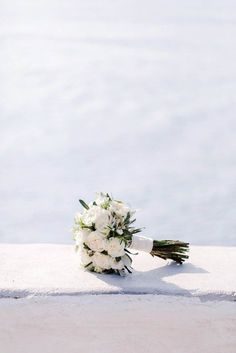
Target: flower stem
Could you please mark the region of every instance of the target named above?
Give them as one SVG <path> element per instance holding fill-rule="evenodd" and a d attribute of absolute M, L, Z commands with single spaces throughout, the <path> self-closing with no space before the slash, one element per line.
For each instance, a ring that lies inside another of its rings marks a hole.
<path fill-rule="evenodd" d="M 157 241 L 159 240 L 154 240 L 153 243 L 153 248 L 151 252 L 152 257 L 153 256 L 157 256 L 165 260 L 170 259 L 180 264 L 182 264 L 189 257 L 187 253 L 189 249 L 189 243 L 182 242 L 182 241 L 167 240 L 163 240 Z"/>

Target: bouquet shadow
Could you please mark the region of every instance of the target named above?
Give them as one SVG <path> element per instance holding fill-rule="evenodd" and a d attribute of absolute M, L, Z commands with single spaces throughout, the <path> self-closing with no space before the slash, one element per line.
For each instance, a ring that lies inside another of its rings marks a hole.
<path fill-rule="evenodd" d="M 188 280 L 181 275 L 188 274 L 207 274 L 207 271 L 190 263 L 186 263 L 181 265 L 172 262 L 159 267 L 145 271 L 138 271 L 134 269 L 132 274 L 122 277 L 113 274 L 107 275 L 95 274 L 100 280 L 107 283 L 111 289 L 108 293 L 133 294 L 147 294 L 180 295 L 191 297 L 197 292 L 198 288 L 185 289 Z M 181 287 L 173 277 L 175 278 L 180 274 L 182 286 Z M 190 283 L 194 283 L 194 279 Z"/>

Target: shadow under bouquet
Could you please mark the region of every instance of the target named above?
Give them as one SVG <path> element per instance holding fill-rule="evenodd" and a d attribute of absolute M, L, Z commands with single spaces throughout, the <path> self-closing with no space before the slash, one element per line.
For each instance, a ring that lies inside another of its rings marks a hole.
<path fill-rule="evenodd" d="M 99 273 L 115 273 L 122 276 L 127 272 L 132 273 L 132 260 L 131 255 L 138 255 L 131 252 L 134 250 L 143 251 L 166 260 L 169 259 L 181 264 L 188 258 L 189 243 L 173 240 L 156 240 L 138 235 L 143 230 L 140 228 L 136 228 L 134 224 L 136 220 L 134 217 L 135 213 L 127 204 L 113 198 L 107 193 L 99 193 L 96 199 L 91 203 L 87 204 L 83 200 L 79 200 L 83 208 L 83 212 L 75 214 L 74 225 L 72 229 L 77 251 L 79 252 L 81 264 L 85 269 Z"/>

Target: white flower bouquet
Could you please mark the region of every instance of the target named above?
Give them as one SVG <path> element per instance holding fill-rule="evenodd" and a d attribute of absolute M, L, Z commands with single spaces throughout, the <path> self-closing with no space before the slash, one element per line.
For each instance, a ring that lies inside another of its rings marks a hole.
<path fill-rule="evenodd" d="M 76 214 L 73 229 L 73 233 L 77 251 L 79 252 L 82 266 L 88 270 L 100 273 L 115 273 L 120 275 L 124 275 L 125 271 L 132 272 L 132 259 L 130 255 L 134 255 L 129 249 L 141 250 L 149 253 L 153 256 L 157 256 L 163 259 L 170 259 L 180 264 L 182 264 L 188 257 L 187 253 L 189 245 L 188 243 L 171 240 L 157 240 L 137 235 L 143 230 L 133 226 L 136 219 L 134 217 L 135 211 L 121 201 L 116 200 L 106 193 L 99 193 L 94 202 L 87 204 L 82 200 L 79 200 L 84 209 L 82 213 Z"/>

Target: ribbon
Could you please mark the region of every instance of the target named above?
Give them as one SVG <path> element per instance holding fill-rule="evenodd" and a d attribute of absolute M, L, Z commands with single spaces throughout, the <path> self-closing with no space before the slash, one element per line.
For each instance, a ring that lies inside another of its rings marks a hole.
<path fill-rule="evenodd" d="M 152 251 L 153 247 L 153 239 L 136 235 L 133 235 L 132 238 L 132 242 L 130 246 L 131 250 L 132 249 L 143 251 L 149 253 Z"/>

